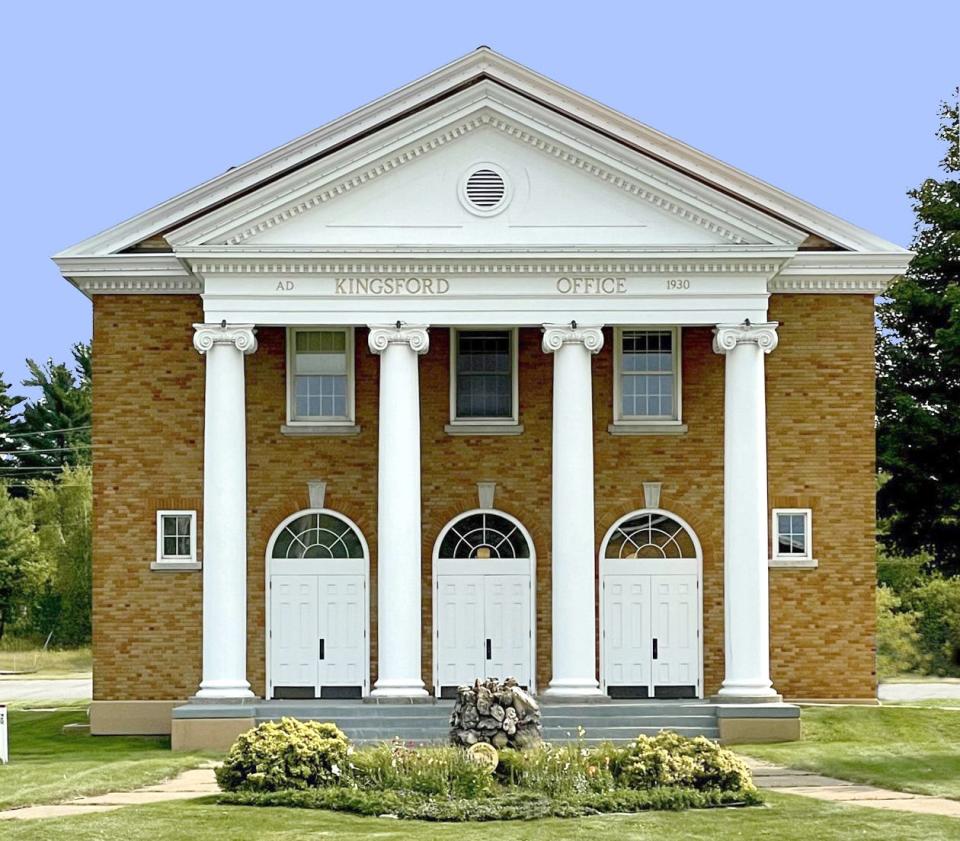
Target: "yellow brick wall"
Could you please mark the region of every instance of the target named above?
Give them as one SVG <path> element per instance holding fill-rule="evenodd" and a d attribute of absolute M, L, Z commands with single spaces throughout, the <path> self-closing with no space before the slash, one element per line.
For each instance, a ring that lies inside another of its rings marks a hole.
<path fill-rule="evenodd" d="M 157 506 L 200 508 L 202 497 L 203 359 L 192 349 L 192 322 L 203 319 L 198 300 L 184 296 L 97 296 L 95 310 L 95 690 L 97 699 L 185 697 L 195 691 L 200 675 L 200 574 L 151 572 Z M 777 295 L 771 302 L 771 318 L 783 320 L 780 347 L 767 358 L 770 506 L 808 506 L 814 509 L 814 547 L 819 570 L 771 570 L 771 659 L 775 686 L 790 697 L 865 697 L 873 694 L 873 435 L 872 300 L 867 296 Z M 496 505 L 525 523 L 537 551 L 537 679 L 541 689 L 549 682 L 551 661 L 550 484 L 552 357 L 541 353 L 539 329 L 521 329 L 519 363 L 520 419 L 526 429 L 520 437 L 452 437 L 443 432 L 449 411 L 449 330 L 433 327 L 429 354 L 421 358 L 423 501 L 423 680 L 432 683 L 432 548 L 445 522 L 477 504 L 476 481 L 497 481 Z M 376 514 L 378 358 L 367 352 L 365 329 L 356 331 L 357 437 L 290 438 L 279 433 L 285 418 L 284 330 L 260 328 L 258 352 L 247 358 L 248 428 L 248 676 L 257 694 L 264 691 L 264 555 L 271 532 L 284 517 L 307 505 L 306 481 L 317 477 L 327 480 L 327 505 L 353 518 L 369 541 L 372 556 L 370 588 L 372 681 L 376 679 Z M 706 692 L 716 691 L 723 676 L 722 524 L 723 358 L 711 352 L 711 330 L 696 327 L 683 332 L 683 406 L 689 433 L 680 437 L 613 437 L 606 430 L 612 414 L 612 335 L 594 362 L 596 540 L 619 516 L 643 505 L 642 481 L 662 481 L 661 506 L 676 512 L 695 528 L 704 550 L 704 656 Z"/>

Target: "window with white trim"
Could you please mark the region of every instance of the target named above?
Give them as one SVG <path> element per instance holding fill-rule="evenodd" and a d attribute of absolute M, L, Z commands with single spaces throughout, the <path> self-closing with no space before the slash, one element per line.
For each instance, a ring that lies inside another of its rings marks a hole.
<path fill-rule="evenodd" d="M 288 419 L 290 423 L 328 424 L 346 424 L 354 422 L 354 349 L 353 328 L 325 327 L 295 328 L 290 327 L 287 336 L 287 365 Z"/>
<path fill-rule="evenodd" d="M 680 345 L 680 328 L 617 327 L 615 331 L 614 390 L 615 421 L 625 423 L 679 423 L 681 418 Z"/>
<path fill-rule="evenodd" d="M 451 424 L 516 424 L 518 420 L 517 355 L 517 329 L 457 329 L 451 329 Z"/>
<path fill-rule="evenodd" d="M 157 514 L 157 547 L 156 560 L 158 564 L 173 563 L 194 563 L 198 562 L 196 546 L 196 510 L 159 510 Z"/>
<path fill-rule="evenodd" d="M 773 509 L 772 526 L 773 560 L 809 560 L 813 558 L 812 549 L 812 513 L 810 509 Z"/>

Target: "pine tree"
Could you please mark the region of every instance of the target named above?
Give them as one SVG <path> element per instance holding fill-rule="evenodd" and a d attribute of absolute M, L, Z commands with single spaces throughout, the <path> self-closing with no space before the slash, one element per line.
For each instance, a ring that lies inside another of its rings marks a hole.
<path fill-rule="evenodd" d="M 0 476 L 16 476 L 18 481 L 56 477 L 64 466 L 86 464 L 90 461 L 90 428 L 92 412 L 91 360 L 89 345 L 78 343 L 73 348 L 74 369 L 48 359 L 44 366 L 29 358 L 27 364 L 31 376 L 23 381 L 24 386 L 40 388 L 41 393 L 39 399 L 26 401 L 18 429 L 20 446 L 17 452 L 17 469 L 5 471 L 0 467 Z"/>
<path fill-rule="evenodd" d="M 14 414 L 14 410 L 25 398 L 9 394 L 10 384 L 4 381 L 3 372 L 0 372 L 0 467 L 9 466 L 15 463 L 15 459 L 8 454 L 16 450 L 20 439 L 12 436 L 16 433 L 19 423 Z"/>
<path fill-rule="evenodd" d="M 913 249 L 916 254 L 905 277 L 893 285 L 878 308 L 877 370 L 878 382 L 878 463 L 882 474 L 878 500 L 879 514 L 889 522 L 885 539 L 891 549 L 906 555 L 929 552 L 933 565 L 950 574 L 960 573 L 960 178 L 960 120 L 957 89 L 953 103 L 942 103 L 938 135 L 948 146 L 941 166 L 945 177 L 928 179 L 910 194 L 917 218 Z"/>

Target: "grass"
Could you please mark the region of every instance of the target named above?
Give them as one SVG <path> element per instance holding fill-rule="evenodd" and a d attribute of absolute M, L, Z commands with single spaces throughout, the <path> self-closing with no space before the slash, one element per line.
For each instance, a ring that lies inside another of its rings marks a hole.
<path fill-rule="evenodd" d="M 10 765 L 0 766 L 0 808 L 57 802 L 83 795 L 129 790 L 161 781 L 202 762 L 203 756 L 170 753 L 168 737 L 93 737 L 87 734 L 62 734 L 63 724 L 86 722 L 85 706 L 75 705 L 53 711 L 37 712 L 14 708 L 9 713 L 9 735 Z"/>
<path fill-rule="evenodd" d="M 603 836 L 625 841 L 651 841 L 664 838 L 682 838 L 691 841 L 723 841 L 737 839 L 791 841 L 839 841 L 854 838 L 888 838 L 900 841 L 946 841 L 958 838 L 958 819 L 878 810 L 773 794 L 765 808 L 701 810 L 624 816 L 610 815 L 566 820 L 550 819 L 494 825 L 488 823 L 450 824 L 370 818 L 300 809 L 269 809 L 214 805 L 207 800 L 166 803 L 63 819 L 0 823 L 0 839 L 14 841 L 107 841 L 137 838 L 149 833 L 150 841 L 288 841 L 307 838 L 391 841 L 419 841 L 426 838 L 444 841 L 486 841 L 495 835 L 508 835 L 514 841 L 582 841 Z"/>
<path fill-rule="evenodd" d="M 44 650 L 38 645 L 14 641 L 4 641 L 0 651 L 0 672 L 11 672 L 16 674 L 0 675 L 0 681 L 7 679 L 81 678 L 90 676 L 92 663 L 90 647 L 60 650 Z"/>
<path fill-rule="evenodd" d="M 903 791 L 960 799 L 960 710 L 883 706 L 879 707 L 808 707 L 803 710 L 802 722 L 804 737 L 798 742 L 765 745 L 737 746 L 737 751 L 790 767 L 817 771 L 826 775 Z M 957 823 L 954 837 L 960 837 L 960 823 Z"/>

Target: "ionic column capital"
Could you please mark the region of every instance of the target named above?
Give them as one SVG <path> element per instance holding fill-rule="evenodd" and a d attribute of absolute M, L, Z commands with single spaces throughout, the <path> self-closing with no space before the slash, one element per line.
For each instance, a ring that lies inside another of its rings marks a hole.
<path fill-rule="evenodd" d="M 602 349 L 604 342 L 602 330 L 602 325 L 578 325 L 574 322 L 565 324 L 543 324 L 542 350 L 546 353 L 556 353 L 564 344 L 582 344 L 586 350 L 595 355 Z"/>
<path fill-rule="evenodd" d="M 257 345 L 255 326 L 251 324 L 215 324 L 197 323 L 193 325 L 195 332 L 193 340 L 195 349 L 201 354 L 205 354 L 211 350 L 215 344 L 231 344 L 243 354 L 250 354 L 256 351 Z"/>
<path fill-rule="evenodd" d="M 719 324 L 714 328 L 713 349 L 715 353 L 725 354 L 733 350 L 740 344 L 755 344 L 765 353 L 769 353 L 777 347 L 778 341 L 778 322 L 759 323 L 755 324 L 746 321 L 739 324 Z"/>
<path fill-rule="evenodd" d="M 394 325 L 369 325 L 368 345 L 371 352 L 380 355 L 392 344 L 406 344 L 415 352 L 421 355 L 426 353 L 429 348 L 429 325 L 421 325 L 401 324 L 400 326 Z"/>

